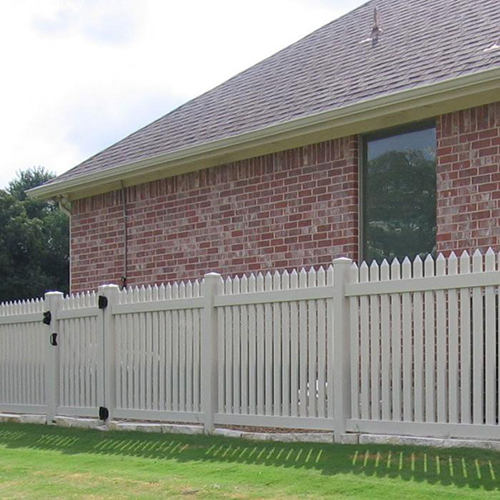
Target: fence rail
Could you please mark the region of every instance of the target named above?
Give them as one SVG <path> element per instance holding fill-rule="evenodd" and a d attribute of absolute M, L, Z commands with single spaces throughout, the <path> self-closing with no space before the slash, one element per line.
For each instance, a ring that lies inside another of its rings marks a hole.
<path fill-rule="evenodd" d="M 218 424 L 334 430 L 337 440 L 346 432 L 360 432 L 436 436 L 500 438 L 500 256 L 490 250 L 484 255 L 480 254 L 421 259 L 357 265 L 348 259 L 337 259 L 327 268 L 229 278 L 210 273 L 201 281 L 120 290 L 114 284 L 100 287 L 98 293 L 68 296 L 50 291 L 43 300 L 0 304 L 0 411 L 48 414 L 49 421 L 57 415 L 96 416 L 99 408 L 108 410 L 110 418 L 204 423 L 208 433 Z"/>

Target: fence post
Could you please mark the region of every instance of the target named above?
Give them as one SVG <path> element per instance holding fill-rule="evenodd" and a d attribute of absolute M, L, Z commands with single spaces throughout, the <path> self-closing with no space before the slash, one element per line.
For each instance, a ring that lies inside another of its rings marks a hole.
<path fill-rule="evenodd" d="M 102 383 L 103 391 L 101 401 L 99 405 L 107 409 L 107 416 L 105 420 L 111 420 L 116 406 L 116 335 L 115 320 L 112 313 L 113 305 L 118 302 L 119 292 L 119 285 L 103 285 L 98 288 L 99 297 L 104 297 L 108 300 L 103 305 L 101 345 L 102 350 L 100 354 L 102 357 Z"/>
<path fill-rule="evenodd" d="M 204 414 L 204 427 L 205 433 L 212 433 L 214 429 L 214 416 L 217 410 L 218 400 L 218 331 L 217 312 L 214 306 L 214 298 L 220 293 L 222 281 L 220 274 L 214 273 L 205 274 L 204 283 L 204 291 L 205 303 L 203 315 L 203 325 L 204 329 L 202 338 L 201 353 L 201 378 L 202 380 L 201 409 Z"/>
<path fill-rule="evenodd" d="M 45 356 L 45 395 L 47 411 L 47 424 L 53 423 L 56 415 L 59 402 L 59 350 L 58 335 L 53 335 L 59 333 L 58 328 L 58 312 L 62 305 L 62 301 L 64 294 L 61 292 L 47 292 L 45 295 L 44 307 L 46 312 L 50 312 L 50 322 L 47 315 L 44 321 L 46 325 Z"/>
<path fill-rule="evenodd" d="M 349 282 L 350 276 L 350 269 L 352 265 L 352 260 L 347 258 L 338 258 L 333 261 L 334 277 L 334 299 L 333 310 L 334 314 L 333 323 L 333 357 L 334 361 L 333 372 L 334 388 L 333 386 L 334 409 L 334 437 L 336 442 L 341 442 L 346 430 L 346 421 L 350 414 L 351 383 L 350 370 L 350 365 L 351 361 L 350 354 L 350 301 L 345 295 L 345 284 Z"/>

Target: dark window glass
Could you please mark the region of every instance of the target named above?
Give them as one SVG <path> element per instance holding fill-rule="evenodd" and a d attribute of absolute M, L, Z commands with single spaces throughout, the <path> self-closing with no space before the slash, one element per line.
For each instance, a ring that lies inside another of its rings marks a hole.
<path fill-rule="evenodd" d="M 407 130 L 398 134 L 370 136 L 366 138 L 365 145 L 364 177 L 363 181 L 364 191 L 364 260 L 370 262 L 374 259 L 380 262 L 385 258 L 391 260 L 396 257 L 400 260 L 407 256 L 413 259 L 417 254 L 423 257 L 435 251 L 436 239 L 436 131 L 434 126 L 428 125 L 417 129 Z"/>

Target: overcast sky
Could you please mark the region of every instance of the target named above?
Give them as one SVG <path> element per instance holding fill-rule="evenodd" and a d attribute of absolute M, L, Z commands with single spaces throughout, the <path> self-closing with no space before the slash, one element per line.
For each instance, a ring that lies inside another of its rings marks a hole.
<path fill-rule="evenodd" d="M 367 0 L 255 0 L 248 2 L 228 0 L 0 0 L 0 19 L 1 75 L 0 82 L 0 187 L 5 186 L 18 170 L 40 165 L 57 173 L 61 173 L 192 98 L 209 89 L 361 4 Z"/>

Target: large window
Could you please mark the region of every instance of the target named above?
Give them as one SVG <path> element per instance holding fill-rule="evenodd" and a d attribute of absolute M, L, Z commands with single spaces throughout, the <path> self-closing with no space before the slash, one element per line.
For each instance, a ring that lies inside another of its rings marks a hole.
<path fill-rule="evenodd" d="M 426 123 L 412 128 L 389 133 L 367 136 L 364 141 L 363 210 L 363 260 L 370 262 L 375 259 L 380 262 L 385 258 L 389 260 L 396 258 L 401 259 L 407 256 L 413 259 L 417 254 L 423 257 L 435 251 L 436 241 L 436 130 L 433 124 Z"/>

